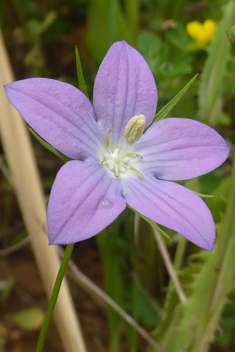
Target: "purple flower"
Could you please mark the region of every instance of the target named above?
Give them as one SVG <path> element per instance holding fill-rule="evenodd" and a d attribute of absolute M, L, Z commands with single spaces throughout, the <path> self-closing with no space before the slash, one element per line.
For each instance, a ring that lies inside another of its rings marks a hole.
<path fill-rule="evenodd" d="M 99 69 L 94 86 L 93 108 L 86 96 L 73 86 L 54 80 L 42 78 L 27 79 L 9 84 L 5 87 L 8 98 L 30 126 L 44 139 L 61 152 L 74 160 L 68 161 L 59 171 L 52 188 L 48 208 L 48 231 L 50 244 L 66 244 L 80 241 L 94 236 L 106 227 L 129 205 L 138 212 L 156 222 L 181 233 L 192 242 L 205 249 L 212 250 L 215 238 L 215 226 L 211 213 L 203 201 L 193 192 L 171 181 L 184 180 L 210 172 L 225 161 L 229 153 L 229 147 L 222 137 L 213 129 L 199 122 L 183 118 L 168 118 L 155 123 L 148 129 L 155 114 L 157 102 L 157 90 L 153 76 L 145 60 L 134 48 L 123 41 L 113 44 L 104 59 Z"/>

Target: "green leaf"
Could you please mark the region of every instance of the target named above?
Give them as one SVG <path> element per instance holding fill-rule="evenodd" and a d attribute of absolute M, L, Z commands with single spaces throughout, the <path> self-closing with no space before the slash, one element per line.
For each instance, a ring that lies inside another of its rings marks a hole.
<path fill-rule="evenodd" d="M 76 65 L 78 81 L 78 87 L 81 92 L 89 98 L 88 95 L 85 82 L 80 59 L 79 52 L 77 46 L 75 46 L 75 47 Z"/>
<path fill-rule="evenodd" d="M 166 62 L 168 47 L 165 43 L 163 44 L 159 37 L 159 36 L 147 31 L 142 31 L 139 36 L 138 39 L 137 45 L 139 50 L 149 65 L 155 76 L 156 74 L 159 79 L 159 73 L 161 73 L 164 69 L 165 64 Z"/>
<path fill-rule="evenodd" d="M 40 309 L 36 307 L 32 307 L 32 308 L 25 309 L 18 312 L 11 316 L 11 320 L 16 324 L 22 329 L 25 330 L 36 330 L 40 328 L 43 322 L 44 318 L 44 312 Z"/>
<path fill-rule="evenodd" d="M 184 87 L 175 97 L 158 112 L 155 116 L 152 123 L 153 124 L 165 118 L 173 108 L 178 102 L 185 94 L 189 89 L 197 78 L 198 74 L 196 74 Z"/>
<path fill-rule="evenodd" d="M 190 39 L 187 33 L 184 25 L 178 22 L 176 28 L 172 28 L 167 30 L 165 33 L 165 35 L 168 41 L 175 46 L 183 51 L 183 52 L 186 51 L 188 43 L 189 43 Z"/>
<path fill-rule="evenodd" d="M 119 40 L 126 40 L 129 44 L 134 45 L 133 34 L 129 28 L 129 24 L 124 15 L 121 9 L 120 2 L 116 0 L 90 0 L 88 8 L 88 20 L 87 43 L 90 51 L 97 62 L 101 62 L 108 50 L 111 45 L 115 42 Z"/>
<path fill-rule="evenodd" d="M 204 193 L 195 192 L 198 196 L 202 198 L 209 199 L 219 197 L 217 195 L 203 194 Z"/>
<path fill-rule="evenodd" d="M 216 37 L 212 40 L 208 50 L 208 57 L 201 76 L 198 98 L 199 110 L 198 115 L 200 120 L 211 125 L 215 125 L 217 123 L 222 111 L 223 93 L 226 88 L 224 79 L 226 76 L 226 70 L 230 57 L 231 44 L 228 37 L 228 32 L 233 25 L 235 20 L 235 5 L 234 1 L 230 1 L 225 8 L 223 17 L 219 23 L 216 32 Z"/>

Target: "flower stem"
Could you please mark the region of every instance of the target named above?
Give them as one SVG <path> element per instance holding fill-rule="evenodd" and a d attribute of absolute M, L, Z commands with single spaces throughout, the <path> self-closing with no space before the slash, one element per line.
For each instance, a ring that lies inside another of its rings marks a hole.
<path fill-rule="evenodd" d="M 156 229 L 152 227 L 153 232 L 158 244 L 159 248 L 161 254 L 167 270 L 170 277 L 174 286 L 180 301 L 182 303 L 186 302 L 187 299 L 185 295 L 179 280 L 176 273 L 169 254 L 166 247 L 164 242 L 160 234 Z"/>
<path fill-rule="evenodd" d="M 52 316 L 57 300 L 64 275 L 69 261 L 73 250 L 74 244 L 68 244 L 66 248 L 64 256 L 58 273 L 54 287 L 49 305 L 43 325 L 40 333 L 37 345 L 35 352 L 41 352 L 43 347 L 46 336 L 48 329 Z"/>

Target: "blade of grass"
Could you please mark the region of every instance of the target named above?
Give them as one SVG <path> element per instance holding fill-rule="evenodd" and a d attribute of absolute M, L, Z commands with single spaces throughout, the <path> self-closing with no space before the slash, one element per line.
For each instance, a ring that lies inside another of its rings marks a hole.
<path fill-rule="evenodd" d="M 164 106 L 155 116 L 152 123 L 153 124 L 165 118 L 183 96 L 189 89 L 197 78 L 198 74 L 196 74 L 173 99 Z"/>
<path fill-rule="evenodd" d="M 76 64 L 77 73 L 78 81 L 78 87 L 80 91 L 84 93 L 89 99 L 88 94 L 86 86 L 82 69 L 82 65 L 81 64 L 79 52 L 77 46 L 75 46 L 75 50 Z"/>

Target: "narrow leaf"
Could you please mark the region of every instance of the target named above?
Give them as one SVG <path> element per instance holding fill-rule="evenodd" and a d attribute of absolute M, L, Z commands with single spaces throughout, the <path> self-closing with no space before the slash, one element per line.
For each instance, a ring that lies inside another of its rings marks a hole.
<path fill-rule="evenodd" d="M 199 197 L 207 199 L 209 199 L 219 197 L 217 195 L 213 195 L 205 194 L 193 191 L 195 192 L 193 193 L 196 193 Z"/>
<path fill-rule="evenodd" d="M 83 73 L 81 63 L 79 54 L 77 46 L 75 46 L 75 47 L 76 65 L 78 81 L 78 87 L 81 92 L 83 92 L 89 99 L 88 95 L 85 82 Z"/>
<path fill-rule="evenodd" d="M 197 73 L 184 87 L 176 96 L 159 111 L 155 116 L 153 120 L 152 124 L 165 118 L 178 102 L 184 95 L 189 89 L 194 82 L 198 75 Z"/>
<path fill-rule="evenodd" d="M 229 1 L 227 5 L 224 7 L 223 16 L 218 25 L 215 38 L 211 42 L 208 48 L 208 55 L 201 77 L 199 84 L 198 97 L 198 114 L 199 120 L 212 126 L 216 125 L 222 114 L 223 110 L 224 91 L 227 89 L 225 79 L 229 74 L 227 71 L 229 61 L 231 57 L 231 45 L 228 36 L 228 32 L 233 25 L 235 20 L 235 1 Z"/>

